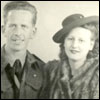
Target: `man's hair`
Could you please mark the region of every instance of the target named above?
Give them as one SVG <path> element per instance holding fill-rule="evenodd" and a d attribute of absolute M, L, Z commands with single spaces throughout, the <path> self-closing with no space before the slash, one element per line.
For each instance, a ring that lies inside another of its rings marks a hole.
<path fill-rule="evenodd" d="M 33 16 L 33 22 L 31 22 L 35 25 L 36 24 L 37 16 L 37 11 L 35 7 L 35 6 L 32 5 L 26 1 L 12 1 L 8 3 L 7 3 L 4 8 L 4 16 L 3 14 L 4 19 L 4 23 L 6 23 L 8 14 L 11 10 L 25 10 L 29 11 L 33 14 L 34 18 Z"/>

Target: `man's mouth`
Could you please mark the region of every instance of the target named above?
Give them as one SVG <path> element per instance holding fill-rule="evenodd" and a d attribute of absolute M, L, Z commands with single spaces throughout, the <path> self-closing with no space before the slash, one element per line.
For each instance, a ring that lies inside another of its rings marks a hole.
<path fill-rule="evenodd" d="M 17 44 L 19 44 L 25 40 L 17 39 L 12 39 L 14 43 L 15 42 Z"/>

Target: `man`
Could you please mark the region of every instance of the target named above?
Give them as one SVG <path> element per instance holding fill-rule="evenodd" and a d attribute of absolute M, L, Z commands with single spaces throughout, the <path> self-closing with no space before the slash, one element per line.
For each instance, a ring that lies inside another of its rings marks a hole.
<path fill-rule="evenodd" d="M 43 88 L 44 82 L 44 67 L 43 69 L 44 63 L 39 58 L 34 55 L 33 55 L 27 50 L 27 46 L 29 42 L 29 40 L 33 38 L 36 31 L 35 25 L 36 23 L 37 13 L 36 8 L 32 5 L 25 1 L 14 1 L 7 3 L 4 8 L 4 26 L 2 26 L 2 32 L 7 39 L 7 40 L 6 44 L 2 47 L 1 54 L 1 98 L 4 99 L 36 99 L 41 98 L 41 92 Z"/>

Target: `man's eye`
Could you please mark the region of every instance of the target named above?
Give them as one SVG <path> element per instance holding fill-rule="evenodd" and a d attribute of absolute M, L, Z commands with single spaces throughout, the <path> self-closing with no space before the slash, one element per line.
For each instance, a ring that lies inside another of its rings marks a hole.
<path fill-rule="evenodd" d="M 11 24 L 10 26 L 9 24 L 9 27 L 14 28 L 17 26 L 15 24 Z"/>
<path fill-rule="evenodd" d="M 27 28 L 27 26 L 26 25 L 22 25 L 21 24 L 22 28 Z"/>

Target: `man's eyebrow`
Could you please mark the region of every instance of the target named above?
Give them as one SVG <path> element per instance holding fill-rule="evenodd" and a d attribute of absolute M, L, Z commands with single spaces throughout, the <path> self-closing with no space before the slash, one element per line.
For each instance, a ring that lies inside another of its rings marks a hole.
<path fill-rule="evenodd" d="M 10 26 L 16 26 L 16 24 L 12 23 L 10 24 L 8 25 Z"/>
<path fill-rule="evenodd" d="M 29 26 L 25 24 L 21 24 L 21 26 L 27 27 Z"/>

